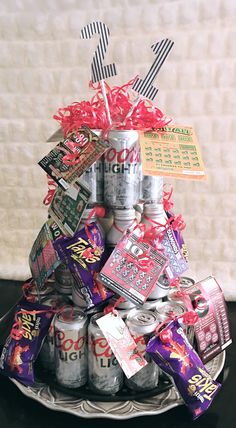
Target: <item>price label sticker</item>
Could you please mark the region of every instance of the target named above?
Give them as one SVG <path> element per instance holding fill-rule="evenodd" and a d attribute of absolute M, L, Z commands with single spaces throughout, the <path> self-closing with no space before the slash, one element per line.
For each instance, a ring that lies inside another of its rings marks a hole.
<path fill-rule="evenodd" d="M 100 318 L 96 321 L 98 325 L 102 331 L 108 343 L 127 378 L 131 377 L 140 370 L 147 365 L 147 362 L 143 356 L 138 351 L 137 346 L 128 329 L 123 320 L 119 316 L 112 313 L 110 313 Z"/>
<path fill-rule="evenodd" d="M 200 149 L 194 129 L 191 127 L 174 125 L 176 126 L 166 126 L 156 131 L 140 132 L 140 139 L 141 153 L 143 172 L 144 175 L 151 175 L 175 177 L 175 178 L 193 180 L 202 180 L 206 178 L 205 170 Z"/>

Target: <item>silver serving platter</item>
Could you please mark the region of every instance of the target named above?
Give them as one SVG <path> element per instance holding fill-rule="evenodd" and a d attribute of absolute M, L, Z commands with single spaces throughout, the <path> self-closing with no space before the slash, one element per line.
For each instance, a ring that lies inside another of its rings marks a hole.
<path fill-rule="evenodd" d="M 107 402 L 99 402 L 91 401 L 66 395 L 43 383 L 38 383 L 31 387 L 27 387 L 12 378 L 12 381 L 24 395 L 37 401 L 52 410 L 66 412 L 84 418 L 106 418 L 122 420 L 142 416 L 157 415 L 183 404 L 183 402 L 178 392 L 174 386 L 167 391 L 159 395 L 137 401 Z M 216 379 L 220 373 L 224 366 L 225 358 L 225 350 L 206 365 L 206 366 L 212 377 Z"/>

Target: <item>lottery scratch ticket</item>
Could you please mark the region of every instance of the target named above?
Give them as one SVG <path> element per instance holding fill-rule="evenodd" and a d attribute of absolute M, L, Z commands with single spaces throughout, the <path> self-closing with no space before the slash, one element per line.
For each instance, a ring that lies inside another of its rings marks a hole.
<path fill-rule="evenodd" d="M 156 250 L 151 246 L 143 242 L 139 242 L 137 237 L 133 233 L 124 235 L 117 245 L 101 271 L 98 278 L 107 287 L 136 304 L 143 304 L 150 294 L 167 263 L 167 258 Z M 141 255 L 147 254 L 151 262 L 147 270 L 144 270 L 139 263 Z"/>
<path fill-rule="evenodd" d="M 65 235 L 73 236 L 77 229 L 81 219 L 81 217 L 87 205 L 91 192 L 83 183 L 78 181 L 71 186 L 65 191 L 60 188 L 58 188 L 55 194 L 49 209 L 49 214 L 51 217 L 58 225 Z"/>
<path fill-rule="evenodd" d="M 194 129 L 190 127 L 174 125 L 176 126 L 167 126 L 154 132 L 140 132 L 140 140 L 143 174 L 146 175 L 168 176 L 182 179 L 201 180 L 206 178 L 205 170 L 201 154 L 200 149 Z"/>
<path fill-rule="evenodd" d="M 33 279 L 34 279 L 39 290 L 41 290 L 46 280 L 52 273 L 61 262 L 57 255 L 52 243 L 52 236 L 49 227 L 47 223 L 45 223 L 39 233 L 34 243 L 29 256 L 29 264 L 31 271 Z"/>
<path fill-rule="evenodd" d="M 74 183 L 97 159 L 101 157 L 104 152 L 110 147 L 109 141 L 102 140 L 87 127 L 83 127 L 83 128 L 72 134 L 62 142 L 61 142 L 42 159 L 38 163 L 52 178 L 63 190 L 67 190 L 69 188 L 69 184 Z M 79 161 L 75 165 L 71 164 L 66 164 L 64 160 L 65 156 L 74 154 L 73 149 L 79 156 Z"/>

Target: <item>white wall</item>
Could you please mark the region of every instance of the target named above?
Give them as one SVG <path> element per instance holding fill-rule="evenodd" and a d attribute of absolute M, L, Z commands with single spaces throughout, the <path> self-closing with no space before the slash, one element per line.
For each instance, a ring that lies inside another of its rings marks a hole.
<path fill-rule="evenodd" d="M 117 78 L 109 80 L 111 84 L 122 84 L 137 74 L 144 76 L 153 60 L 150 45 L 164 37 L 174 38 L 175 46 L 158 79 L 159 94 L 156 101 L 161 109 L 178 123 L 193 125 L 199 137 L 208 174 L 207 183 L 175 181 L 175 192 L 176 212 L 182 212 L 187 222 L 186 240 L 189 244 L 191 271 L 197 280 L 214 273 L 223 288 L 227 298 L 236 298 L 235 273 L 236 245 L 235 235 L 236 179 L 234 138 L 236 131 L 235 110 L 236 58 L 236 2 L 232 0 L 65 0 L 0 0 L 0 55 L 1 59 L 0 78 L 0 127 L 1 133 L 0 198 L 1 202 L 0 213 L 1 225 L 0 242 L 0 277 L 22 279 L 29 276 L 28 255 L 35 238 L 48 213 L 41 203 L 47 187 L 44 173 L 36 163 L 52 147 L 45 143 L 46 139 L 58 127 L 52 116 L 58 108 L 70 102 L 90 97 L 88 86 L 91 59 L 97 40 L 80 40 L 79 35 L 81 27 L 94 20 L 101 20 L 109 26 L 111 35 L 107 60 L 115 60 L 119 74 Z"/>

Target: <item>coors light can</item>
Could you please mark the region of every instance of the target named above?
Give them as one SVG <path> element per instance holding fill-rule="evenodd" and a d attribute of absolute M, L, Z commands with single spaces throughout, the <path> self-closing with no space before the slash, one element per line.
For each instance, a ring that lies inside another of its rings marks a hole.
<path fill-rule="evenodd" d="M 158 203 L 162 200 L 163 194 L 163 177 L 157 176 L 143 176 L 142 179 L 140 189 L 140 202 L 149 203 Z"/>
<path fill-rule="evenodd" d="M 111 130 L 108 135 L 108 139 L 111 144 L 111 148 L 106 151 L 104 155 L 104 200 L 105 204 L 114 208 L 130 208 L 138 202 L 139 198 L 140 188 L 141 166 L 138 142 L 139 135 L 137 131 L 131 130 Z"/>
<path fill-rule="evenodd" d="M 55 362 L 56 378 L 59 384 L 71 388 L 77 388 L 83 386 L 87 381 L 87 317 L 83 312 L 77 309 L 70 307 L 57 314 L 55 322 Z"/>
<path fill-rule="evenodd" d="M 148 363 L 148 364 L 139 371 L 133 376 L 129 379 L 126 379 L 125 382 L 128 388 L 135 391 L 141 391 L 150 390 L 156 388 L 158 384 L 159 378 L 159 369 L 157 365 L 152 360 L 146 352 L 146 347 L 147 343 L 151 337 L 156 328 L 158 324 L 158 319 L 156 315 L 152 312 L 148 310 L 142 309 L 132 309 L 126 319 L 126 323 L 133 338 L 137 346 L 139 353 L 144 356 Z"/>
<path fill-rule="evenodd" d="M 100 394 L 106 394 L 108 395 L 117 393 L 122 388 L 123 382 L 123 372 L 108 343 L 101 330 L 95 320 L 105 315 L 102 313 L 97 313 L 91 317 L 88 329 L 88 336 L 89 356 L 88 365 L 89 385 L 92 390 Z"/>
<path fill-rule="evenodd" d="M 54 330 L 55 332 L 54 326 L 56 315 L 55 315 L 52 320 L 46 337 L 45 338 L 44 342 L 39 354 L 39 359 L 43 367 L 47 370 L 53 372 L 55 371 L 55 356 L 54 358 L 55 350 L 55 345 Z M 70 301 L 66 296 L 55 295 L 51 297 L 42 299 L 42 304 L 49 306 L 53 309 L 57 309 L 65 305 L 69 305 Z"/>

